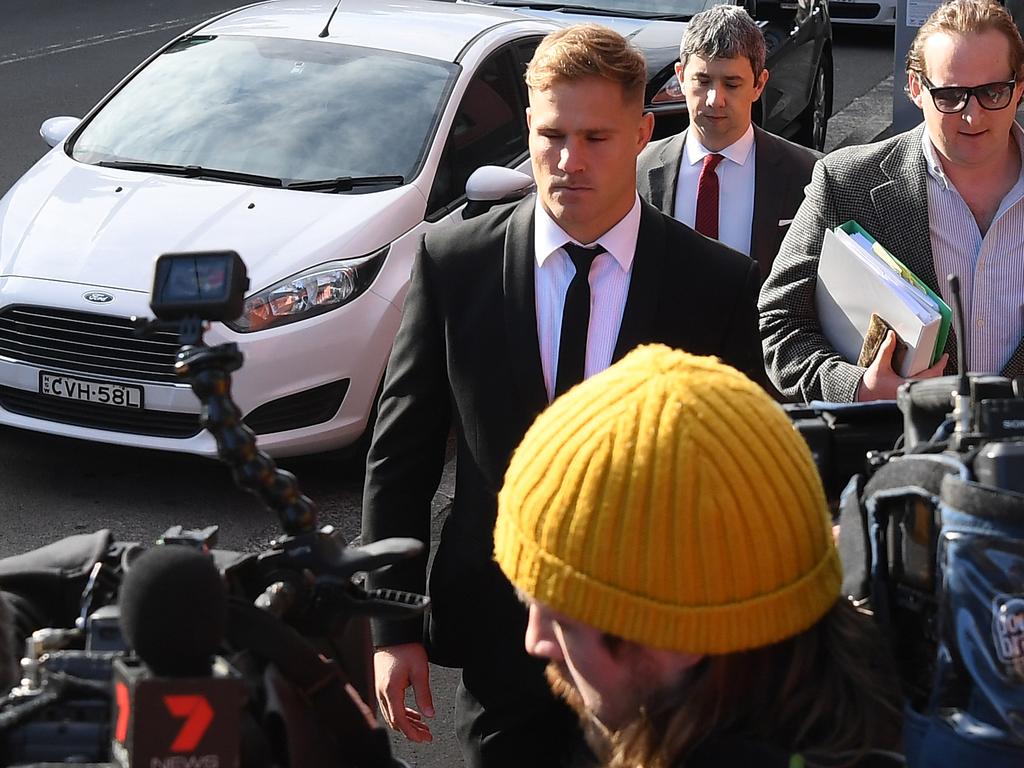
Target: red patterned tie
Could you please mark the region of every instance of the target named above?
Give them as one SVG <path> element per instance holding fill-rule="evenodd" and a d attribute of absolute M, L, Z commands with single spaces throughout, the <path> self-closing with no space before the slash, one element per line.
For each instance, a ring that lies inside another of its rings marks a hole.
<path fill-rule="evenodd" d="M 724 157 L 719 154 L 709 154 L 704 157 L 703 164 L 698 183 L 696 211 L 694 228 L 702 234 L 714 239 L 718 239 L 719 233 L 719 180 L 716 170 L 717 166 Z"/>

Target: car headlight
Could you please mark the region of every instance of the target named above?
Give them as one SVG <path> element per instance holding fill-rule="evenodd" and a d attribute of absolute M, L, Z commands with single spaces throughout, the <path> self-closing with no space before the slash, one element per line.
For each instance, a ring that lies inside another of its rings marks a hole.
<path fill-rule="evenodd" d="M 673 72 L 651 100 L 651 104 L 656 105 L 685 103 L 685 96 L 678 78 Z"/>
<path fill-rule="evenodd" d="M 285 279 L 245 298 L 243 314 L 239 319 L 226 323 L 233 331 L 244 333 L 258 331 L 310 318 L 345 305 L 363 293 L 369 287 L 380 270 L 390 245 L 368 256 L 331 262 L 317 266 Z"/>

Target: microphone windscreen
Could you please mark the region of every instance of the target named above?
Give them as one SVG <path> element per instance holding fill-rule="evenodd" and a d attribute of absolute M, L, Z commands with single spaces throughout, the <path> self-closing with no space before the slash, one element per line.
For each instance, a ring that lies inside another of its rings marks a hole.
<path fill-rule="evenodd" d="M 220 574 L 210 556 L 185 545 L 161 545 L 149 549 L 133 561 L 122 586 L 119 599 L 122 630 L 129 645 L 156 675 L 173 677 L 206 676 L 210 671 L 211 659 L 223 640 L 226 628 L 227 604 L 226 591 Z"/>

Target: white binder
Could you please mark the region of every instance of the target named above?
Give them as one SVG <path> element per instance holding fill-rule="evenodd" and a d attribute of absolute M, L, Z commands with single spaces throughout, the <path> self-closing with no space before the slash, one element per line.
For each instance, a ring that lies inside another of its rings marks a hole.
<path fill-rule="evenodd" d="M 922 291 L 902 278 L 891 266 L 844 231 L 826 231 L 820 257 L 815 295 L 817 313 L 823 332 L 835 349 L 849 362 L 857 362 L 873 312 L 891 325 L 908 349 L 898 372 L 903 377 L 914 376 L 930 366 L 941 324 L 941 315 L 935 303 Z"/>

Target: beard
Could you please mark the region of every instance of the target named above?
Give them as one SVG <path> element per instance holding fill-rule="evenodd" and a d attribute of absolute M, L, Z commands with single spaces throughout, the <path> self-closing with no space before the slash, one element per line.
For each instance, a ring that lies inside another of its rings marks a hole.
<path fill-rule="evenodd" d="M 552 692 L 561 699 L 582 719 L 589 719 L 592 715 L 587 709 L 582 697 L 570 677 L 567 668 L 563 665 L 552 661 L 545 667 L 545 677 Z"/>
<path fill-rule="evenodd" d="M 613 747 L 611 731 L 587 708 L 581 695 L 569 675 L 568 668 L 558 662 L 550 662 L 545 669 L 545 677 L 552 692 L 569 706 L 578 717 L 585 741 L 595 759 L 601 766 L 608 762 Z"/>

